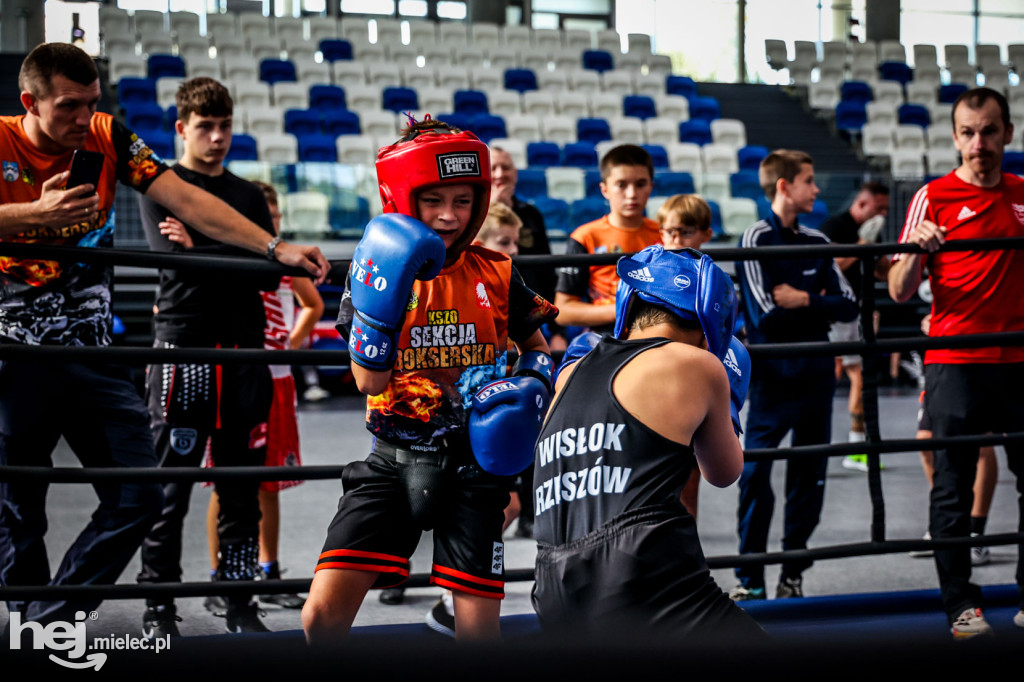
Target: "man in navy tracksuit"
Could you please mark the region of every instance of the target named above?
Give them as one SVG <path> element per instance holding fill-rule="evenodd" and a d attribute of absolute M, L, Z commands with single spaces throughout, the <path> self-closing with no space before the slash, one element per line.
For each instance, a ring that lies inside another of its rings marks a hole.
<path fill-rule="evenodd" d="M 738 271 L 747 323 L 748 342 L 752 344 L 827 341 L 830 322 L 854 320 L 859 314 L 855 294 L 830 257 L 816 258 L 744 261 Z M 745 448 L 776 448 L 790 430 L 794 446 L 830 443 L 833 392 L 835 387 L 834 359 L 829 357 L 764 359 L 754 364 L 751 378 Z M 821 232 L 798 225 L 797 216 L 811 211 L 819 190 L 815 184 L 812 158 L 804 152 L 777 149 L 766 157 L 759 168 L 760 182 L 772 204 L 772 215 L 747 229 L 741 241 L 742 247 L 818 245 L 830 242 Z M 823 502 L 827 457 L 797 457 L 787 462 L 783 550 L 803 549 L 818 522 Z M 741 554 L 765 552 L 775 500 L 771 485 L 772 461 L 746 462 L 739 483 L 738 529 Z M 729 596 L 735 600 L 766 599 L 764 566 L 745 566 L 735 569 L 740 583 Z M 783 562 L 776 597 L 802 597 L 802 574 L 813 562 L 806 560 Z"/>

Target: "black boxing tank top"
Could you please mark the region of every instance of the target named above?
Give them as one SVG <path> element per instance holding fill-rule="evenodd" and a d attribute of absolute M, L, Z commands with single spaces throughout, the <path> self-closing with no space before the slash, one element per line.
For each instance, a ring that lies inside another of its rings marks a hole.
<path fill-rule="evenodd" d="M 612 384 L 619 371 L 641 353 L 669 342 L 663 338 L 623 341 L 606 336 L 578 364 L 561 392 L 542 429 L 535 451 L 534 495 L 535 515 L 534 535 L 538 542 L 561 546 L 585 536 L 625 512 L 649 505 L 676 502 L 695 462 L 692 447 L 674 442 L 658 434 L 627 412 L 613 395 Z"/>

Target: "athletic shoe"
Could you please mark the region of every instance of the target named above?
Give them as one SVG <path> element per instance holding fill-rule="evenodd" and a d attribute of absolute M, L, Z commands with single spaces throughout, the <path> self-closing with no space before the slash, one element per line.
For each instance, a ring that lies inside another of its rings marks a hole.
<path fill-rule="evenodd" d="M 867 455 L 848 455 L 843 458 L 842 463 L 843 468 L 863 472 L 867 472 L 868 470 Z"/>
<path fill-rule="evenodd" d="M 804 597 L 802 586 L 802 578 L 784 578 L 778 583 L 776 591 L 776 599 L 796 598 L 800 598 Z"/>
<path fill-rule="evenodd" d="M 450 593 L 445 592 L 442 597 L 432 608 L 426 615 L 426 624 L 433 630 L 441 634 L 455 638 L 455 621 L 452 597 Z"/>
<path fill-rule="evenodd" d="M 986 546 L 975 546 L 971 548 L 971 566 L 981 566 L 990 563 L 991 557 L 990 548 Z M 979 534 L 972 534 L 971 537 L 977 537 Z"/>
<path fill-rule="evenodd" d="M 292 593 L 288 594 L 283 593 L 281 594 L 266 594 L 258 596 L 260 603 L 273 604 L 290 609 L 301 609 L 307 600 L 297 594 Z M 280 579 L 283 572 L 275 562 L 268 571 L 261 570 L 257 579 L 268 580 L 275 580 Z"/>
<path fill-rule="evenodd" d="M 181 637 L 180 632 L 175 624 L 183 619 L 176 615 L 176 607 L 172 604 L 147 607 L 143 617 L 143 638 L 149 640 L 163 638 L 169 635 L 173 637 Z"/>
<path fill-rule="evenodd" d="M 982 636 L 992 636 L 994 633 L 991 627 L 984 618 L 982 611 L 978 608 L 970 608 L 963 611 L 952 624 L 951 631 L 955 639 L 966 639 L 981 635 Z"/>
<path fill-rule="evenodd" d="M 764 587 L 756 588 L 749 588 L 742 585 L 739 585 L 729 593 L 729 598 L 734 601 L 763 600 L 767 599 L 766 591 Z"/>
<path fill-rule="evenodd" d="M 1022 609 L 1014 616 L 1013 621 L 1014 624 L 1019 627 L 1024 628 L 1024 609 Z"/>
<path fill-rule="evenodd" d="M 396 587 L 394 588 L 388 588 L 381 590 L 378 597 L 380 602 L 387 605 L 398 605 L 404 603 L 405 587 Z"/>
<path fill-rule="evenodd" d="M 929 558 L 934 556 L 933 550 L 927 549 L 922 549 L 920 550 L 913 550 L 907 553 L 911 558 Z M 926 531 L 921 539 L 929 541 L 932 539 L 929 532 Z"/>
<path fill-rule="evenodd" d="M 329 398 L 331 393 L 319 386 L 316 385 L 308 387 L 303 394 L 304 401 L 312 402 L 318 402 Z"/>
<path fill-rule="evenodd" d="M 261 616 L 265 616 L 265 612 L 258 608 L 255 602 L 251 602 L 243 606 L 230 605 L 226 615 L 227 623 L 227 632 L 234 634 L 272 632 L 261 622 Z"/>
<path fill-rule="evenodd" d="M 223 596 L 217 595 L 205 597 L 203 604 L 204 608 L 213 615 L 217 617 L 225 617 L 227 612 L 228 606 L 227 600 Z"/>

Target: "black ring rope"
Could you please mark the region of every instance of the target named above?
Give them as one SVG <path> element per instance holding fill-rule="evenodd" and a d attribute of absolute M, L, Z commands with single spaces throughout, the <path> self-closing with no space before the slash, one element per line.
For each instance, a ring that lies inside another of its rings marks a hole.
<path fill-rule="evenodd" d="M 745 451 L 745 459 L 753 461 L 804 456 L 832 456 L 867 453 L 869 490 L 872 504 L 871 542 L 808 549 L 708 558 L 709 568 L 773 564 L 792 559 L 828 559 L 950 547 L 1013 544 L 1024 542 L 1024 532 L 977 537 L 886 541 L 879 454 L 956 446 L 993 445 L 1024 441 L 1024 432 L 926 439 L 882 440 L 878 429 L 877 356 L 885 352 L 937 348 L 977 348 L 1024 343 L 1024 332 L 1007 332 L 932 338 L 875 339 L 873 324 L 864 324 L 864 342 L 771 344 L 748 346 L 752 357 L 831 356 L 861 353 L 865 365 L 863 395 L 867 442 Z M 73 347 L 0 344 L 0 359 L 34 357 L 74 357 L 81 361 L 107 361 L 120 352 L 123 359 L 147 362 L 265 362 L 273 364 L 347 364 L 344 351 L 291 351 Z M 84 483 L 100 480 L 173 480 L 214 481 L 241 478 L 265 480 L 331 479 L 340 477 L 343 466 L 247 467 L 224 469 L 170 468 L 159 470 L 130 470 L 1 466 L 0 480 L 41 480 Z M 183 269 L 228 269 L 246 272 L 306 275 L 305 271 L 253 258 L 70 247 L 0 242 L 0 256 Z M 126 585 L 1 586 L 0 597 L 6 600 L 72 598 L 130 599 L 151 596 L 206 596 L 218 594 L 262 594 L 308 590 L 311 580 L 282 580 Z M 709 254 L 717 261 L 763 260 L 858 256 L 862 272 L 862 318 L 871 319 L 874 308 L 874 273 L 876 256 L 898 253 L 926 253 L 913 244 L 872 244 L 712 249 Z M 570 256 L 520 256 L 514 261 L 523 266 L 613 264 L 626 253 Z M 949 241 L 938 251 L 971 251 L 1024 248 L 1024 237 Z M 510 569 L 504 573 L 507 582 L 535 579 L 533 569 Z M 408 587 L 429 586 L 429 574 L 413 574 L 404 584 Z M 332 273 L 346 272 L 348 261 L 332 261 Z"/>

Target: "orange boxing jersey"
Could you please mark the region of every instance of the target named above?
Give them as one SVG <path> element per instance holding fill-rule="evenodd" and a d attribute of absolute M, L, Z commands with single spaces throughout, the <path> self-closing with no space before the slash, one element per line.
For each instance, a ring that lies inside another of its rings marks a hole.
<path fill-rule="evenodd" d="M 469 246 L 454 264 L 443 269 L 435 280 L 415 282 L 409 300 L 390 383 L 382 394 L 367 398 L 367 427 L 373 434 L 392 444 L 422 450 L 436 450 L 466 439 L 466 426 L 472 396 L 483 384 L 506 375 L 508 339 L 522 342 L 558 313 L 552 305 L 526 287 L 507 256 L 476 246 Z M 351 300 L 346 287 L 338 320 L 346 339 L 352 316 Z"/>
<path fill-rule="evenodd" d="M 661 243 L 659 225 L 655 220 L 645 219 L 641 228 L 622 228 L 613 226 L 606 215 L 600 219 L 583 225 L 573 231 L 566 243 L 566 254 L 634 253 L 649 246 Z M 614 304 L 618 280 L 614 264 L 588 267 L 560 267 L 557 291 L 578 297 L 595 304 Z"/>
<path fill-rule="evenodd" d="M 74 264 L 0 257 L 0 336 L 9 341 L 34 344 L 105 345 L 109 343 L 111 266 L 95 264 Z M 105 159 L 97 191 L 100 200 L 98 212 L 79 223 L 57 228 L 40 228 L 5 237 L 5 241 L 88 247 L 109 247 L 113 245 L 114 221 L 114 197 L 118 180 L 144 193 L 166 166 L 143 141 L 107 114 L 94 114 L 83 149 L 104 153 Z M 69 150 L 59 155 L 44 154 L 31 143 L 23 128 L 24 116 L 0 116 L 0 163 L 4 180 L 0 184 L 0 203 L 29 203 L 40 198 L 44 181 L 70 168 L 73 151 Z"/>

